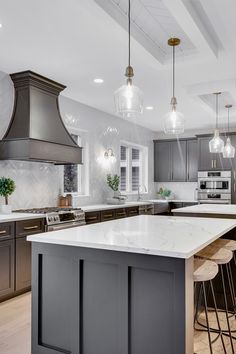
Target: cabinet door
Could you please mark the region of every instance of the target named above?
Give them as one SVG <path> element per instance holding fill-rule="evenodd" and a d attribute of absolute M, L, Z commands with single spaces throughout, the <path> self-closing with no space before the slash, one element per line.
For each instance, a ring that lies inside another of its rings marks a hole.
<path fill-rule="evenodd" d="M 0 244 L 0 299 L 7 295 L 8 295 L 14 292 L 14 270 L 15 266 L 14 259 L 14 239 L 9 239 L 11 240 L 1 241 Z"/>
<path fill-rule="evenodd" d="M 186 147 L 186 141 L 174 141 L 172 142 L 171 143 L 171 159 L 172 163 L 171 180 L 175 182 L 177 182 L 186 181 L 186 176 L 187 172 L 186 165 L 186 156 L 187 152 Z"/>
<path fill-rule="evenodd" d="M 154 181 L 157 182 L 166 182 L 171 180 L 171 143 L 167 141 L 157 141 L 159 142 L 154 142 Z"/>
<path fill-rule="evenodd" d="M 215 154 L 210 153 L 209 148 L 209 142 L 212 137 L 204 137 L 198 139 L 198 166 L 199 170 L 204 170 L 206 171 L 215 169 L 215 162 L 216 158 Z"/>
<path fill-rule="evenodd" d="M 24 237 L 16 238 L 16 290 L 22 290 L 27 288 L 31 286 L 31 242 L 26 241 L 26 236 Z"/>
<path fill-rule="evenodd" d="M 188 140 L 187 143 L 187 181 L 193 182 L 197 181 L 198 173 L 198 146 L 196 138 L 195 140 Z"/>

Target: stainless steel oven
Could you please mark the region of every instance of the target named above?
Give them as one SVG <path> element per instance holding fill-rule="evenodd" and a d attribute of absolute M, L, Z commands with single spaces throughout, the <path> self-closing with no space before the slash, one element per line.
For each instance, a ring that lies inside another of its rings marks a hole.
<path fill-rule="evenodd" d="M 218 203 L 231 204 L 231 171 L 198 171 L 198 197 L 199 203 Z"/>

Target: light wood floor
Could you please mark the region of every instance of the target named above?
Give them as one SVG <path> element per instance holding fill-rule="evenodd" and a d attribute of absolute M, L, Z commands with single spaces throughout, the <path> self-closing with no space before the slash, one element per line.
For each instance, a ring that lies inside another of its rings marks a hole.
<path fill-rule="evenodd" d="M 28 293 L 0 304 L 0 354 L 31 354 L 31 294 Z M 210 352 L 208 348 L 208 338 L 205 332 L 195 332 L 195 352 L 198 354 L 209 354 Z M 223 354 L 222 343 L 218 340 L 214 345 L 214 354 Z M 211 314 L 211 325 L 216 325 L 216 320 L 214 314 Z M 227 346 L 227 354 L 233 353 L 226 338 Z M 225 318 L 224 314 L 220 314 L 222 322 L 222 326 L 225 326 Z M 232 325 L 236 330 L 236 320 L 231 318 Z M 235 343 L 235 352 L 236 350 L 236 340 Z M 202 319 L 204 321 L 203 316 Z"/>

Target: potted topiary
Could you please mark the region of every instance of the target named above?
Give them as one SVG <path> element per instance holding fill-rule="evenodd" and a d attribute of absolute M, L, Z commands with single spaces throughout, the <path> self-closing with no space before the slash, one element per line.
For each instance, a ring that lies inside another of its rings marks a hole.
<path fill-rule="evenodd" d="M 0 180 L 0 196 L 3 196 L 5 199 L 5 205 L 1 205 L 1 212 L 4 213 L 11 213 L 12 209 L 13 208 L 9 205 L 8 204 L 8 197 L 14 192 L 15 188 L 16 188 L 15 183 L 11 178 L 1 177 Z"/>

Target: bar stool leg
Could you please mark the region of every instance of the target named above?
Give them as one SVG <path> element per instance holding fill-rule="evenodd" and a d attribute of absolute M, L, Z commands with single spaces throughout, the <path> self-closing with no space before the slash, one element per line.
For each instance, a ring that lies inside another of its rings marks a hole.
<path fill-rule="evenodd" d="M 232 272 L 230 264 L 231 263 L 227 264 L 226 265 L 227 276 L 228 280 L 230 293 L 233 309 L 233 314 L 236 318 L 236 310 L 235 312 L 236 306 L 236 302 L 234 286 L 233 281 Z"/>
<path fill-rule="evenodd" d="M 224 277 L 223 266 L 221 265 L 219 265 L 220 269 L 222 283 L 224 298 L 225 307 L 226 317 L 228 329 L 230 341 L 232 349 L 232 353 L 235 354 L 235 352 L 233 342 L 231 331 L 229 320 L 228 304 L 227 299 L 225 285 Z"/>
<path fill-rule="evenodd" d="M 208 315 L 208 309 L 207 302 L 206 291 L 204 282 L 202 282 L 203 289 L 204 303 L 205 315 L 206 317 L 207 329 L 209 341 L 210 353 L 213 354 L 212 344 L 211 339 L 210 329 Z"/>
<path fill-rule="evenodd" d="M 219 332 L 221 338 L 223 349 L 225 354 L 227 354 L 227 352 L 225 346 L 223 335 L 220 322 L 217 308 L 215 294 L 213 286 L 212 280 L 210 280 L 210 286 L 213 300 L 215 312 L 218 326 Z"/>

